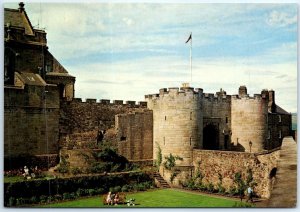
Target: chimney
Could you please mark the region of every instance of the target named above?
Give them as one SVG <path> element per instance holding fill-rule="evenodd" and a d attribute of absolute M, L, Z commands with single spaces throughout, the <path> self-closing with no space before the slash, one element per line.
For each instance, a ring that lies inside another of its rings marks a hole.
<path fill-rule="evenodd" d="M 275 98 L 275 91 L 271 90 L 269 90 L 268 93 L 269 93 L 269 97 L 268 108 L 269 112 L 274 113 L 276 113 L 276 109 Z"/>
<path fill-rule="evenodd" d="M 239 88 L 239 97 L 242 97 L 247 96 L 247 89 L 245 85 L 241 86 Z"/>
<path fill-rule="evenodd" d="M 25 10 L 24 5 L 26 5 L 22 2 L 19 3 L 19 9 L 18 7 L 19 11 L 19 12 L 23 12 Z"/>

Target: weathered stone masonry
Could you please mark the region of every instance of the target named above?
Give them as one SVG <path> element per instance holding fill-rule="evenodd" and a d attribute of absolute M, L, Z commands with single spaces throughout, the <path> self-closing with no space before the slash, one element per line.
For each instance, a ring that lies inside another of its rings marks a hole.
<path fill-rule="evenodd" d="M 80 99 L 74 99 L 71 101 L 61 101 L 60 136 L 61 143 L 63 147 L 66 139 L 67 139 L 79 148 L 84 148 L 84 145 L 80 146 L 79 143 L 90 143 L 95 144 L 97 140 L 97 135 L 99 131 L 105 131 L 104 140 L 113 142 L 117 145 L 119 152 L 130 160 L 137 160 L 152 159 L 152 112 L 146 108 L 146 102 L 139 102 L 138 106 L 134 101 L 127 101 L 124 105 L 122 100 L 114 100 L 112 104 L 109 100 L 101 100 L 98 103 L 96 99 L 87 99 L 85 103 Z"/>

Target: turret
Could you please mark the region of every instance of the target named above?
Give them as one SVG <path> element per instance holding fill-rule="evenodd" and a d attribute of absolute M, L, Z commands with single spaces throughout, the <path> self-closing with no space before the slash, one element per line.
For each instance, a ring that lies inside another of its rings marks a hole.
<path fill-rule="evenodd" d="M 244 86 L 240 86 L 239 89 L 239 97 L 245 97 L 247 94 L 247 90 L 246 86 L 242 85 Z"/>
<path fill-rule="evenodd" d="M 168 89 L 164 88 L 159 90 L 159 94 L 146 95 L 146 100 L 148 103 L 148 108 L 153 110 L 153 144 L 154 148 L 153 155 L 154 160 L 157 160 L 159 151 L 161 149 L 161 155 L 163 160 L 171 154 L 183 158 L 183 161 L 176 161 L 176 166 L 191 166 L 193 161 L 192 156 L 193 148 L 202 148 L 202 140 L 203 118 L 202 106 L 203 90 L 199 88 L 195 89 L 186 84 L 180 88 L 174 87 Z M 163 176 L 163 166 L 160 171 Z"/>

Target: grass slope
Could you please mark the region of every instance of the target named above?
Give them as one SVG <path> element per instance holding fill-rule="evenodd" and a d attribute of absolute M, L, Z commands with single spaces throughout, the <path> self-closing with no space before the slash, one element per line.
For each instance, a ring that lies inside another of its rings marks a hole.
<path fill-rule="evenodd" d="M 188 192 L 171 189 L 166 189 L 162 190 L 154 190 L 145 192 L 131 193 L 127 195 L 127 199 L 131 198 L 135 198 L 136 207 L 183 207 L 233 207 L 238 201 L 228 199 L 212 197 Z M 55 208 L 83 208 L 114 207 L 129 207 L 126 205 L 108 206 L 104 206 L 102 202 L 102 196 L 95 197 L 77 200 L 59 203 L 45 205 L 42 207 Z"/>

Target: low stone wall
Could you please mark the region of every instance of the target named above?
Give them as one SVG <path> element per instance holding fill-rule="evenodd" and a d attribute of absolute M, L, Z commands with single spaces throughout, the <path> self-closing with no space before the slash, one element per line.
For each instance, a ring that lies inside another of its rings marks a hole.
<path fill-rule="evenodd" d="M 171 183 L 172 172 L 165 169 L 162 165 L 160 168 L 160 172 L 164 179 L 173 186 L 177 187 L 187 183 L 197 172 L 201 174 L 202 178 L 202 184 L 207 185 L 211 183 L 214 185 L 216 190 L 221 182 L 222 187 L 228 192 L 237 185 L 234 184 L 235 175 L 240 172 L 244 182 L 246 182 L 249 175 L 249 170 L 251 170 L 253 179 L 252 183 L 255 183 L 254 190 L 259 197 L 265 198 L 269 198 L 270 196 L 275 177 L 280 154 L 280 150 L 267 153 L 249 153 L 241 152 L 223 151 L 201 150 L 195 149 L 193 152 L 193 164 L 190 166 L 177 166 L 173 168 L 176 170 L 176 176 Z"/>
<path fill-rule="evenodd" d="M 279 156 L 280 156 L 279 151 L 280 150 L 269 153 L 259 154 L 239 152 L 218 151 L 202 150 L 194 150 L 193 153 L 194 164 L 195 170 L 199 170 L 204 177 L 203 180 L 204 183 L 210 183 L 210 182 L 216 186 L 220 181 L 220 176 L 222 176 L 222 185 L 225 189 L 229 189 L 233 184 L 234 178 L 236 173 L 241 172 L 243 180 L 246 181 L 248 175 L 247 171 L 251 169 L 253 176 L 253 181 L 257 184 L 254 188 L 257 195 L 264 198 L 269 198 L 272 187 L 272 180 L 273 182 L 271 171 L 275 168 L 277 168 Z"/>

